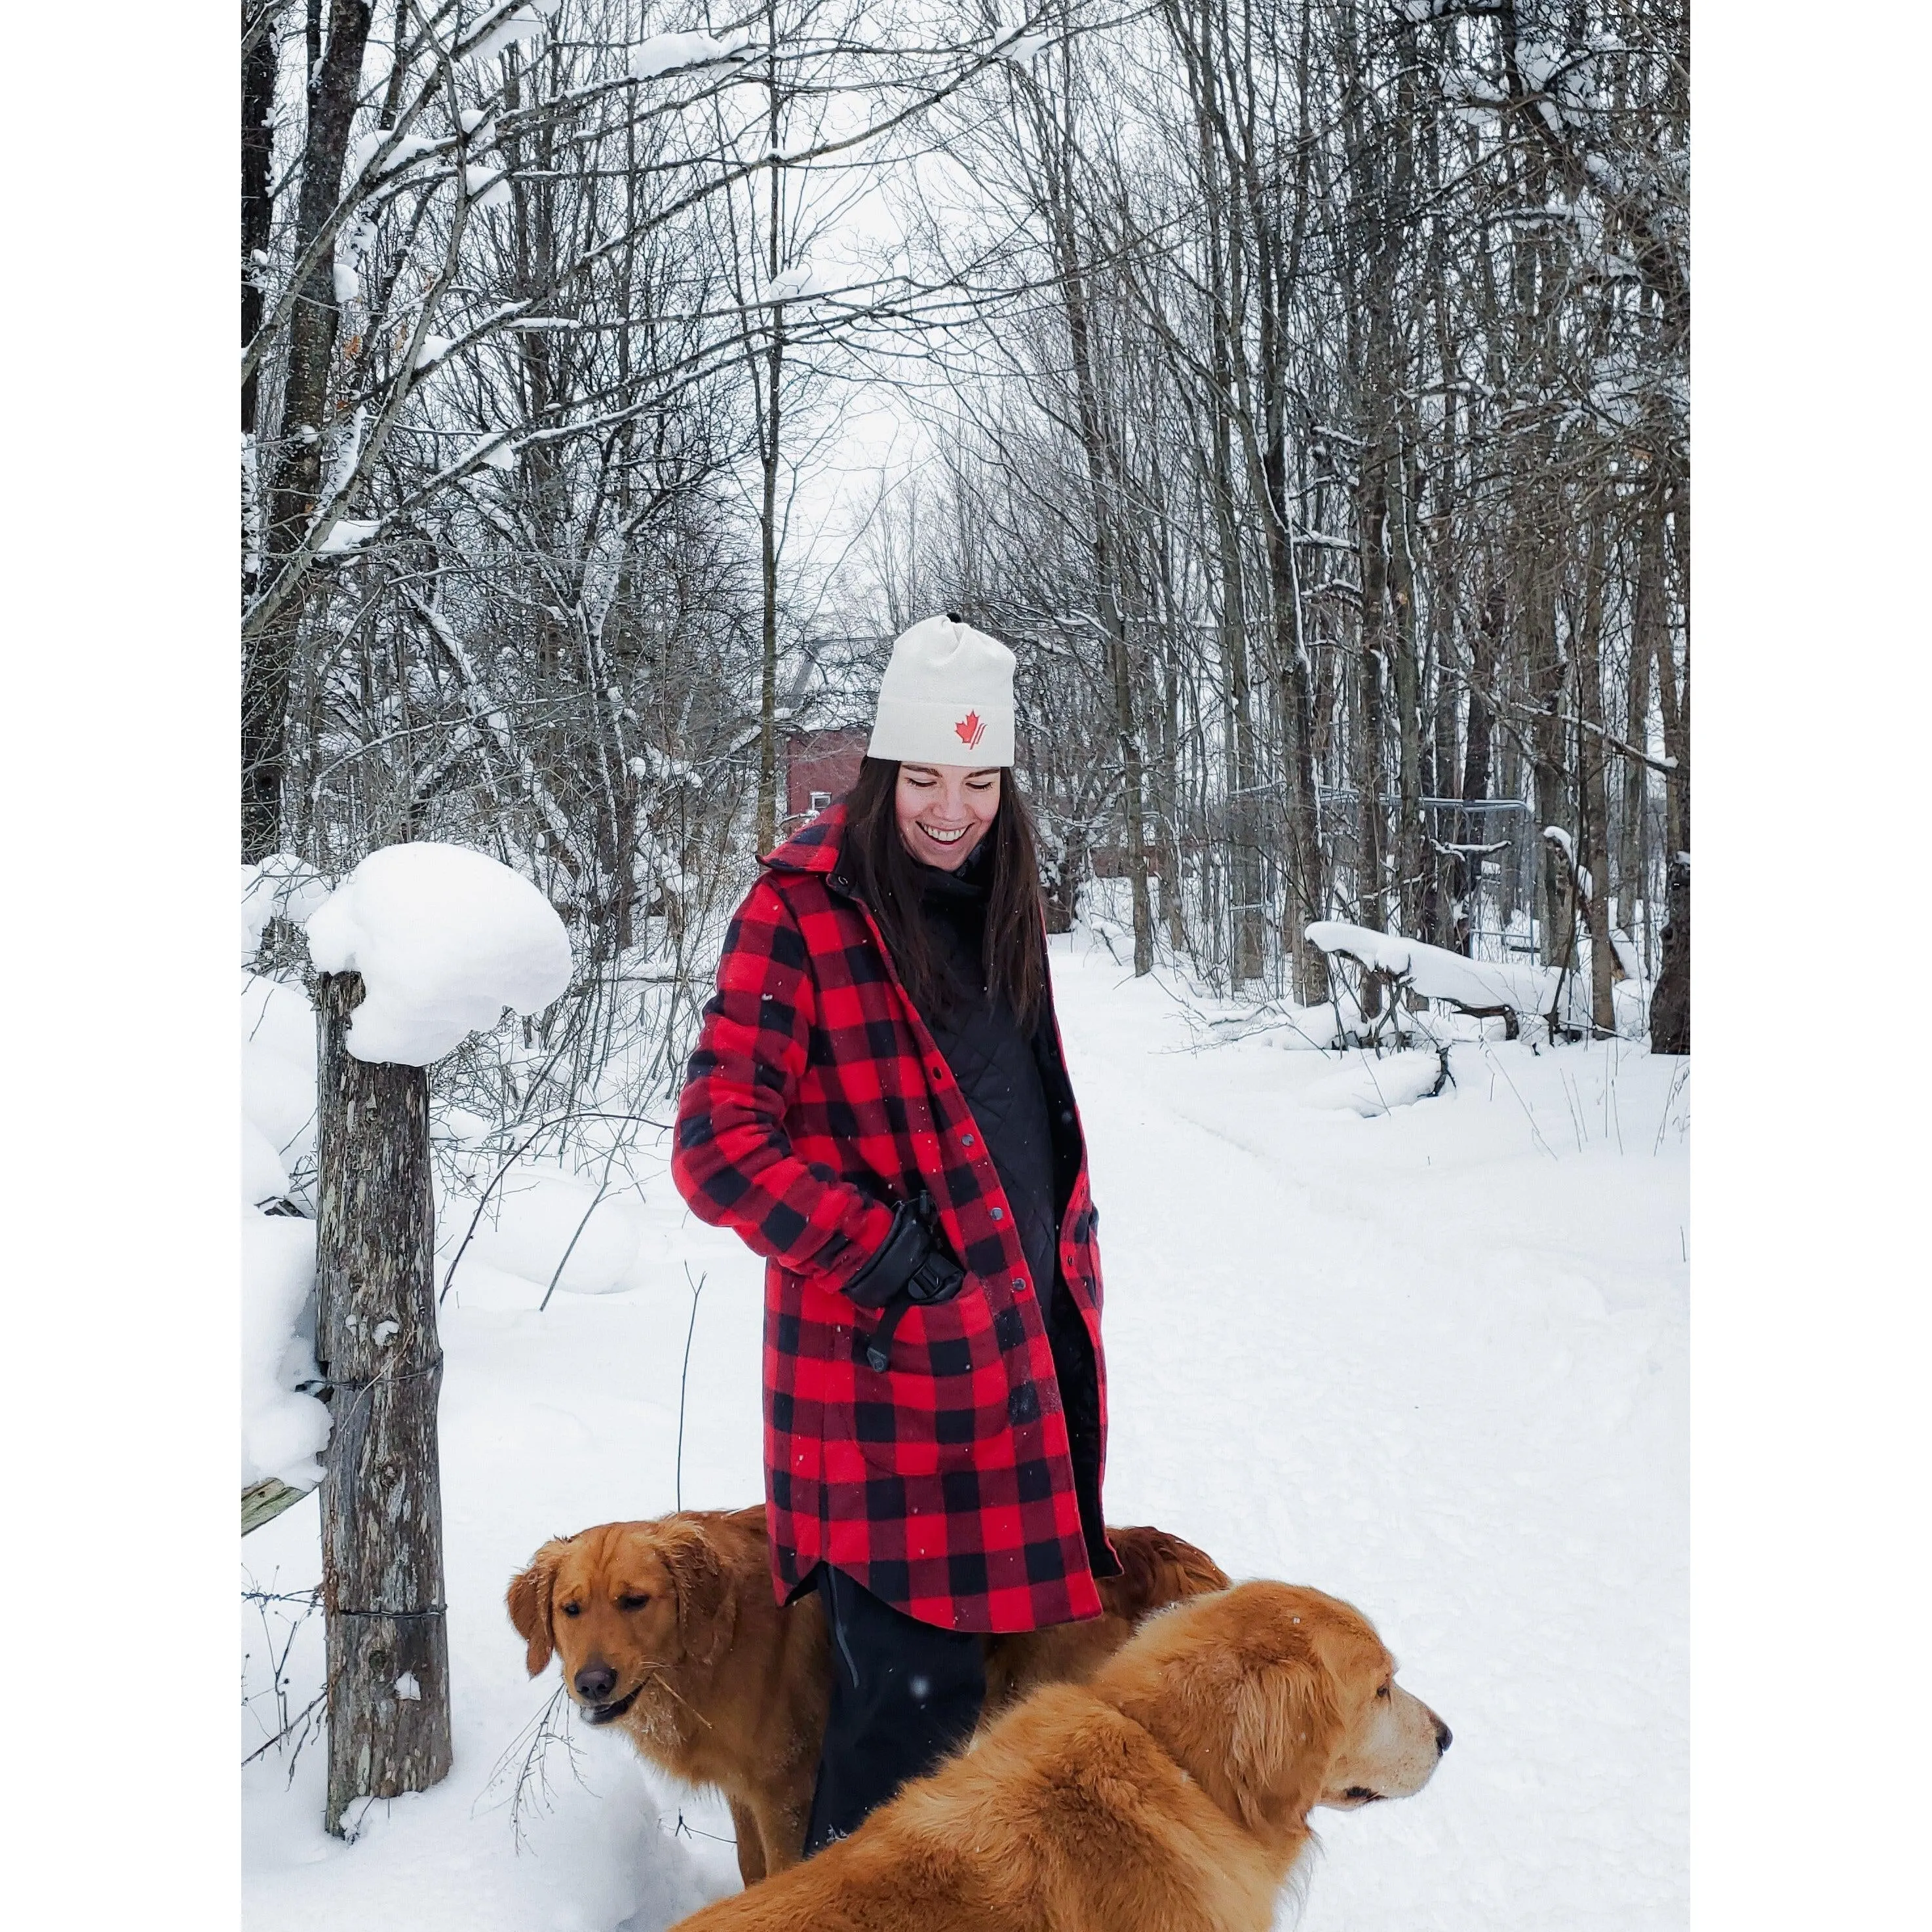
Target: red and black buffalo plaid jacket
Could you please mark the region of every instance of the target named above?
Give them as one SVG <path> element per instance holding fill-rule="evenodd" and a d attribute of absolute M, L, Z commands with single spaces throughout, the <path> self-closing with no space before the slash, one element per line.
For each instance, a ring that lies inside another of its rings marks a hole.
<path fill-rule="evenodd" d="M 767 1517 L 778 1594 L 789 1598 L 826 1562 L 920 1621 L 960 1630 L 1015 1631 L 1076 1621 L 1100 1612 L 1094 1576 L 1118 1568 L 1099 1526 L 1106 1422 L 1100 1269 L 1084 1152 L 1061 1216 L 1054 1338 L 1046 1333 L 1012 1213 L 974 1120 L 932 1035 L 897 977 L 874 921 L 839 868 L 844 811 L 834 806 L 776 850 L 732 921 L 679 1108 L 672 1173 L 681 1193 L 702 1220 L 731 1228 L 768 1261 L 764 1370 Z M 939 1305 L 862 1309 L 842 1291 L 887 1236 L 894 1203 L 930 1194 L 946 1240 L 968 1274 L 956 1298 Z M 886 1370 L 868 1366 L 862 1346 L 884 1319 L 892 1322 Z M 1042 1034 L 1058 1073 L 1059 1034 L 1050 1016 Z M 1062 1076 L 1059 1117 L 1079 1131 Z"/>

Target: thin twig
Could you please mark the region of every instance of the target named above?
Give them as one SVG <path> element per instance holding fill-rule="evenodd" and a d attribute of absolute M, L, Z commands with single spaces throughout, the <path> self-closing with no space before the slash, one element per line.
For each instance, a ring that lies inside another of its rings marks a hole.
<path fill-rule="evenodd" d="M 692 1286 L 692 1306 L 681 1376 L 674 1484 L 675 1507 L 682 1510 L 682 1460 L 686 1408 L 688 1369 L 699 1298 L 708 1276 L 701 1275 Z M 688 1263 L 684 1265 L 688 1282 L 691 1280 Z"/>

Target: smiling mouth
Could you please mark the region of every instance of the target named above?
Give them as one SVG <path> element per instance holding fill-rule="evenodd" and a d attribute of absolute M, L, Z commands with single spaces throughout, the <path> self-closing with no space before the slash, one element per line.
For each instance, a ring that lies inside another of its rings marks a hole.
<path fill-rule="evenodd" d="M 593 1726 L 602 1726 L 612 1723 L 623 1716 L 634 1704 L 644 1687 L 642 1682 L 622 1698 L 610 1702 L 584 1707 L 586 1720 Z"/>
<path fill-rule="evenodd" d="M 927 837 L 940 844 L 950 845 L 964 838 L 970 828 L 964 826 L 950 831 L 942 831 L 921 823 L 919 828 Z"/>

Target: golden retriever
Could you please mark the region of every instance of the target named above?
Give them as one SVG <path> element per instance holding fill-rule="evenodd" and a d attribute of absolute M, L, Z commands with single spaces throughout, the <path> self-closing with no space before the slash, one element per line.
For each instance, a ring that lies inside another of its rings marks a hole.
<path fill-rule="evenodd" d="M 1411 1795 L 1427 1782 L 1450 1738 L 1440 1718 L 1393 1682 L 1393 1660 L 1360 1613 L 1319 1592 L 1258 1581 L 1185 1604 L 1154 1618 L 1083 1685 L 1042 1688 L 995 1721 L 932 1775 L 912 1782 L 855 1832 L 804 1863 L 681 1921 L 683 1932 L 1268 1932 L 1282 1885 L 1309 1840 L 1309 1810 Z"/>
<path fill-rule="evenodd" d="M 719 1788 L 734 1820 L 741 1876 L 748 1886 L 800 1861 L 827 1712 L 830 1678 L 823 1611 L 814 1593 L 782 1609 L 771 1589 L 763 1505 L 734 1511 L 687 1511 L 653 1520 L 602 1524 L 545 1544 L 509 1586 L 506 1604 L 534 1677 L 559 1653 L 567 1690 L 592 1725 L 618 1725 L 647 1760 L 687 1783 Z M 1157 1528 L 1108 1529 L 1124 1573 L 1100 1583 L 1106 1613 L 1086 1622 L 987 1640 L 987 1717 L 1042 1684 L 1080 1679 L 1117 1651 L 1149 1612 L 1189 1597 L 1226 1588 L 1228 1578 L 1202 1551 Z"/>

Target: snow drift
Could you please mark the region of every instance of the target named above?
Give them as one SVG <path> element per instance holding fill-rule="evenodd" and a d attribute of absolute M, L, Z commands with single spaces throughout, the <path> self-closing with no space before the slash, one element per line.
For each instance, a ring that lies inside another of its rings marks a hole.
<path fill-rule="evenodd" d="M 1378 1058 L 1358 1052 L 1348 1056 L 1348 1064 L 1301 1088 L 1299 1096 L 1304 1106 L 1353 1112 L 1365 1118 L 1375 1118 L 1434 1094 L 1446 1079 L 1442 1060 L 1435 1051 L 1400 1051 Z"/>
<path fill-rule="evenodd" d="M 247 1204 L 241 1208 L 242 1265 L 242 1486 L 274 1477 L 298 1488 L 310 1487 L 321 1479 L 317 1458 L 328 1440 L 328 1412 L 320 1401 L 294 1385 L 316 1375 L 311 1334 L 305 1331 L 304 1317 L 313 1286 L 316 1231 L 314 1222 L 293 1216 L 268 1214 Z"/>
<path fill-rule="evenodd" d="M 639 1252 L 644 1226 L 637 1210 L 622 1196 L 568 1174 L 523 1170 L 505 1182 L 493 1228 L 486 1222 L 476 1234 L 464 1258 L 547 1290 L 552 1286 L 574 1294 L 602 1294 L 624 1288 Z"/>

